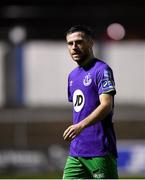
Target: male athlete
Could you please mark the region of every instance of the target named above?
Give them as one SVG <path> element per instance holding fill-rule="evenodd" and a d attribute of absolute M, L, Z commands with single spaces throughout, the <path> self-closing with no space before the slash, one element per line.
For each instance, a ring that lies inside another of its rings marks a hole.
<path fill-rule="evenodd" d="M 63 175 L 63 179 L 116 179 L 118 178 L 116 157 L 117 159 L 116 139 L 112 121 L 114 102 L 114 96 L 116 93 L 112 69 L 104 62 L 94 57 L 93 50 L 93 40 L 94 38 L 92 30 L 86 26 L 76 25 L 68 30 L 66 34 L 66 38 L 69 52 L 72 58 L 78 65 L 69 75 L 68 80 L 68 100 L 73 103 L 73 125 L 69 126 L 64 132 L 63 136 L 64 140 L 71 142 L 70 147 L 70 153 L 67 159 Z"/>

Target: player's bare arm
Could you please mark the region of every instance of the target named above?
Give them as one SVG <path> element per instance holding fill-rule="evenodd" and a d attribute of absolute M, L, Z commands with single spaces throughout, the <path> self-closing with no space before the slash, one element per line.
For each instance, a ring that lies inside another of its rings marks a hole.
<path fill-rule="evenodd" d="M 77 124 L 69 126 L 64 132 L 63 136 L 64 140 L 70 141 L 75 138 L 78 134 L 80 134 L 82 130 L 92 124 L 98 122 L 96 121 L 104 119 L 112 110 L 113 104 L 113 99 L 112 95 L 108 94 L 101 94 L 99 97 L 100 101 L 100 105 L 88 116 L 83 120 L 81 121 Z"/>

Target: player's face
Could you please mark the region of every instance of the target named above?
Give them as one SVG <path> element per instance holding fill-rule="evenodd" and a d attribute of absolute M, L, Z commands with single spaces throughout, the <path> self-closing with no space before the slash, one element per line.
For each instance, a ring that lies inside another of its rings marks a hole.
<path fill-rule="evenodd" d="M 88 58 L 89 58 L 92 47 L 92 45 L 91 41 L 87 38 L 83 32 L 75 32 L 71 34 L 68 34 L 66 38 L 68 46 L 68 49 L 71 56 L 73 60 L 77 62 L 78 64 L 84 61 Z"/>

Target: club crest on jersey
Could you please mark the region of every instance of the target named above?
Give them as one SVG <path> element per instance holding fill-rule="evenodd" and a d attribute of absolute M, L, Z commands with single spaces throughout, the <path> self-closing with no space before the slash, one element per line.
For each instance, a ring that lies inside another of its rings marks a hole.
<path fill-rule="evenodd" d="M 84 87 L 85 86 L 89 86 L 92 82 L 91 75 L 92 74 L 88 73 L 83 80 Z"/>

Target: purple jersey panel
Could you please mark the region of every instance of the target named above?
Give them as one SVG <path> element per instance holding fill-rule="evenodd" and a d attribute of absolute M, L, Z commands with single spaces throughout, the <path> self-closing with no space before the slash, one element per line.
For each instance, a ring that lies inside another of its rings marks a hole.
<path fill-rule="evenodd" d="M 68 80 L 68 100 L 73 103 L 73 125 L 79 122 L 88 116 L 100 103 L 99 99 L 99 95 L 103 93 L 109 93 L 114 96 L 116 93 L 114 80 L 112 71 L 110 67 L 104 62 L 95 58 L 87 67 L 78 67 L 73 70 L 69 75 Z M 77 157 L 88 157 L 103 156 L 109 153 L 113 153 L 117 157 L 116 143 L 116 139 L 113 126 L 112 119 L 113 112 L 111 112 L 105 119 L 101 120 L 94 124 L 87 127 L 71 142 L 70 147 L 70 155 Z"/>

